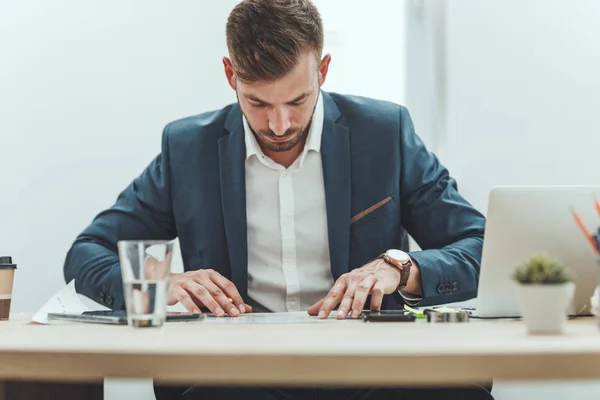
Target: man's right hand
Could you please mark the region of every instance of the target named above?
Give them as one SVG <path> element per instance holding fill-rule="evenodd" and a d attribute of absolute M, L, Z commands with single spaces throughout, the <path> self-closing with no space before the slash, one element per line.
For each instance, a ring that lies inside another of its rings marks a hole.
<path fill-rule="evenodd" d="M 233 317 L 236 317 L 243 313 L 252 312 L 252 308 L 248 305 L 244 303 L 242 298 L 235 286 L 232 282 L 214 270 L 199 270 L 180 273 L 171 274 L 168 292 L 168 305 L 173 305 L 179 302 L 190 312 L 197 313 L 201 313 L 200 307 L 206 307 L 215 315 L 219 317 L 224 316 L 226 313 Z"/>

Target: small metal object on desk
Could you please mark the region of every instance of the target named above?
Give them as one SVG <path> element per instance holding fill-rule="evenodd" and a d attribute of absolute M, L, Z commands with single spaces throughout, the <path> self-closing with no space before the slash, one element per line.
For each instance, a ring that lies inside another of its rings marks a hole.
<path fill-rule="evenodd" d="M 464 312 L 438 312 L 434 310 L 430 310 L 425 312 L 427 316 L 427 321 L 430 323 L 460 323 L 469 322 L 469 314 Z"/>

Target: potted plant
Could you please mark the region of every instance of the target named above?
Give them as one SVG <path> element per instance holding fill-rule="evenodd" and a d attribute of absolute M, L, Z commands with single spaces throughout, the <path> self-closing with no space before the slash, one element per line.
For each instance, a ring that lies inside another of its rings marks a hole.
<path fill-rule="evenodd" d="M 517 298 L 523 319 L 530 333 L 564 333 L 568 314 L 573 298 L 575 286 L 567 269 L 557 261 L 542 254 L 533 256 L 525 261 L 514 271 L 512 278 L 517 284 Z"/>

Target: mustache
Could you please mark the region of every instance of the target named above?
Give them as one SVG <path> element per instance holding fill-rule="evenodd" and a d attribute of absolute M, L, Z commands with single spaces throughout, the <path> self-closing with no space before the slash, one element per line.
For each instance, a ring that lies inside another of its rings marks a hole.
<path fill-rule="evenodd" d="M 282 138 L 289 137 L 293 136 L 298 133 L 301 132 L 301 128 L 290 128 L 282 135 L 277 135 L 271 130 L 259 130 L 255 132 L 259 134 L 262 136 L 264 136 L 272 138 Z"/>

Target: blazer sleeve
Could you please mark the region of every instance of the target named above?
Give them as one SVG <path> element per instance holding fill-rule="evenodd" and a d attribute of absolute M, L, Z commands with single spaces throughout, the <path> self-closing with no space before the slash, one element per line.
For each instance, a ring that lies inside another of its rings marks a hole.
<path fill-rule="evenodd" d="M 112 207 L 98 214 L 92 222 L 76 239 L 67 254 L 64 266 L 64 278 L 68 282 L 75 278 L 76 291 L 112 309 L 125 309 L 121 272 L 116 243 L 121 240 L 172 240 L 177 236 L 175 226 L 170 195 L 169 126 L 166 126 L 162 136 L 162 151 L 132 183 L 120 194 Z"/>
<path fill-rule="evenodd" d="M 470 205 L 458 192 L 456 181 L 449 174 L 448 170 L 441 165 L 437 157 L 427 150 L 423 142 L 416 134 L 408 111 L 402 106 L 400 113 L 401 172 L 402 222 L 408 232 L 421 247 L 422 251 L 408 253 L 419 265 L 422 283 L 422 300 L 418 303 L 421 306 L 467 300 L 477 296 L 478 280 L 481 260 L 485 221 L 484 216 Z"/>

